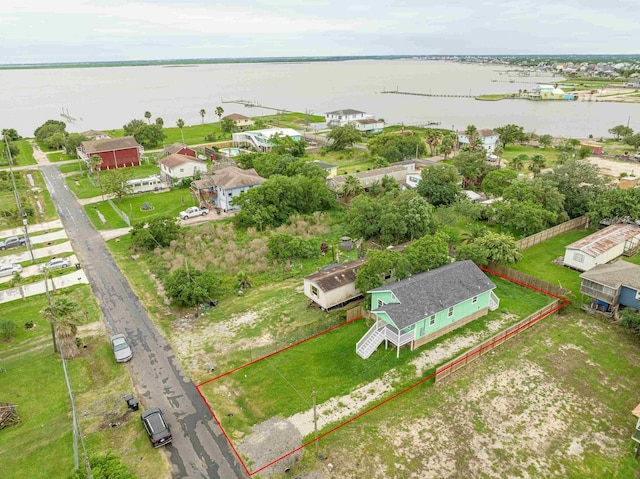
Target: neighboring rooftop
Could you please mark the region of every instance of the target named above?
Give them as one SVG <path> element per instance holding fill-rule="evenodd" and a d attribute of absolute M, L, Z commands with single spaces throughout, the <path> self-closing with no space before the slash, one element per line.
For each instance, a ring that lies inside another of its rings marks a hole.
<path fill-rule="evenodd" d="M 243 115 L 241 114 L 233 113 L 222 118 L 227 118 L 232 120 L 234 121 L 238 121 L 249 120 L 252 118 Z"/>
<path fill-rule="evenodd" d="M 586 279 L 597 283 L 605 285 L 617 290 L 622 285 L 636 290 L 640 290 L 640 266 L 623 260 L 621 260 L 611 263 L 598 265 L 588 271 L 581 274 L 580 278 Z"/>
<path fill-rule="evenodd" d="M 176 153 L 184 149 L 192 149 L 187 146 L 187 145 L 177 142 L 165 148 L 165 152 L 169 155 Z"/>
<path fill-rule="evenodd" d="M 364 262 L 364 259 L 357 260 L 328 266 L 315 273 L 308 276 L 304 279 L 311 281 L 318 286 L 318 288 L 324 292 L 330 291 L 342 286 L 355 282 L 357 272 Z"/>
<path fill-rule="evenodd" d="M 213 186 L 217 186 L 222 189 L 229 189 L 257 185 L 267 181 L 256 173 L 255 168 L 244 170 L 235 166 L 230 166 L 215 170 L 214 175 L 192 182 L 198 189 L 209 188 Z"/>
<path fill-rule="evenodd" d="M 91 140 L 82 142 L 83 147 L 86 154 L 96 153 L 100 152 L 141 147 L 132 135 L 127 137 L 115 138 L 110 138 L 99 140 Z"/>
<path fill-rule="evenodd" d="M 364 114 L 365 112 L 353 109 L 341 109 L 343 110 L 339 110 L 328 112 L 327 111 L 326 115 L 343 115 L 347 116 L 349 115 Z"/>
<path fill-rule="evenodd" d="M 619 223 L 614 225 L 608 226 L 598 231 L 567 246 L 566 249 L 576 249 L 592 257 L 596 257 L 616 246 L 640 235 L 640 227 L 632 224 Z"/>
<path fill-rule="evenodd" d="M 176 153 L 173 153 L 158 161 L 158 163 L 163 165 L 171 169 L 178 166 L 185 164 L 192 163 L 205 164 L 202 162 L 197 160 L 193 157 Z"/>

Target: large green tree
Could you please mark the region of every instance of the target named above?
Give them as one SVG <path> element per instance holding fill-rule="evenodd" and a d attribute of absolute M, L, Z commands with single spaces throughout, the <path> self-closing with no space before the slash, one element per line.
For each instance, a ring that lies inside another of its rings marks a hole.
<path fill-rule="evenodd" d="M 521 259 L 522 255 L 521 251 L 517 245 L 515 239 L 511 236 L 506 234 L 490 232 L 490 231 L 473 242 L 477 245 L 483 248 L 487 251 L 487 260 L 490 261 L 501 264 L 508 264 L 513 263 Z"/>
<path fill-rule="evenodd" d="M 407 258 L 409 266 L 409 270 L 411 274 L 416 274 L 434 269 L 450 262 L 448 243 L 448 236 L 441 232 L 434 235 L 426 235 L 414 241 L 404 249 L 403 254 Z"/>
<path fill-rule="evenodd" d="M 161 216 L 147 221 L 143 221 L 135 223 L 131 231 L 132 246 L 151 251 L 158 247 L 162 248 L 168 246 L 171 242 L 179 237 L 181 228 L 178 219 L 167 216 Z"/>
<path fill-rule="evenodd" d="M 353 144 L 361 140 L 362 138 L 361 132 L 354 126 L 349 124 L 344 126 L 338 126 L 331 128 L 331 131 L 327 134 L 327 138 L 332 141 L 329 149 L 335 151 L 340 151 L 353 146 Z"/>
<path fill-rule="evenodd" d="M 564 209 L 571 219 L 586 214 L 589 210 L 589 204 L 597 199 L 603 192 L 611 187 L 608 177 L 601 175 L 598 167 L 588 161 L 571 159 L 560 165 L 556 165 L 552 173 L 545 175 L 546 178 L 552 181 L 556 184 L 557 188 L 564 196 Z"/>
<path fill-rule="evenodd" d="M 401 280 L 408 276 L 409 272 L 409 264 L 406 256 L 395 250 L 370 250 L 366 255 L 367 261 L 361 266 L 356 274 L 355 287 L 364 295 L 368 291 L 378 287 L 391 280 Z"/>
<path fill-rule="evenodd" d="M 167 297 L 175 304 L 179 306 L 190 307 L 215 299 L 222 292 L 221 285 L 221 281 L 215 272 L 208 270 L 200 271 L 185 264 L 185 267 L 176 270 L 165 277 L 163 284 Z"/>
<path fill-rule="evenodd" d="M 113 194 L 118 201 L 120 202 L 124 196 L 132 193 L 132 187 L 126 182 L 132 178 L 132 173 L 129 169 L 119 168 L 121 169 L 107 170 L 102 176 L 102 182 L 103 192 L 109 194 Z"/>
<path fill-rule="evenodd" d="M 417 187 L 416 191 L 422 196 L 431 204 L 435 206 L 448 205 L 456 201 L 461 196 L 461 189 L 459 185 L 459 176 L 455 167 L 447 164 L 440 164 L 434 166 L 423 168 L 421 174 L 421 179 Z"/>
<path fill-rule="evenodd" d="M 514 182 L 518 176 L 517 172 L 513 170 L 505 168 L 494 170 L 488 173 L 483 180 L 481 186 L 482 190 L 489 195 L 496 197 L 502 196 L 504 190 Z"/>
<path fill-rule="evenodd" d="M 518 142 L 522 142 L 527 140 L 527 136 L 524 131 L 524 127 L 513 124 L 508 124 L 501 127 L 494 128 L 494 131 L 500 135 L 500 141 L 504 147 L 510 144 Z"/>
<path fill-rule="evenodd" d="M 604 219 L 615 221 L 623 219 L 635 221 L 640 219 L 640 188 L 624 189 L 616 189 L 612 188 L 602 192 L 593 199 L 589 204 L 588 215 L 595 225 Z"/>
<path fill-rule="evenodd" d="M 78 133 L 69 133 L 66 137 L 64 144 L 64 148 L 67 154 L 70 155 L 77 156 L 77 148 L 81 147 L 82 142 L 89 140 L 89 138 L 82 135 Z"/>
<path fill-rule="evenodd" d="M 458 171 L 462 177 L 462 185 L 464 189 L 473 186 L 479 186 L 482 182 L 484 178 L 488 173 L 497 168 L 487 163 L 484 152 L 479 152 L 463 151 L 456 156 L 453 161 Z"/>
<path fill-rule="evenodd" d="M 401 161 L 405 159 L 419 157 L 425 153 L 425 143 L 420 136 L 413 134 L 402 135 L 393 133 L 382 133 L 370 139 L 368 143 L 369 150 L 373 156 L 381 156 L 391 163 Z"/>
<path fill-rule="evenodd" d="M 617 125 L 608 130 L 609 133 L 613 135 L 617 141 L 625 137 L 633 134 L 633 129 L 627 126 L 623 125 Z"/>

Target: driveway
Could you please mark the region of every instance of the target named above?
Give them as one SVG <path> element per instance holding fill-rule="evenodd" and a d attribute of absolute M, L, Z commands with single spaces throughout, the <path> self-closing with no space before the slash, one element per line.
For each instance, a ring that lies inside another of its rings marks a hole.
<path fill-rule="evenodd" d="M 172 429 L 174 439 L 172 444 L 163 448 L 172 466 L 172 478 L 242 478 L 247 477 L 191 380 L 183 371 L 170 345 L 154 326 L 142 305 L 111 257 L 100 234 L 91 225 L 82 208 L 67 188 L 57 167 L 42 165 L 41 170 L 63 224 L 79 257 L 104 316 L 107 328 L 111 334 L 124 333 L 131 341 L 134 357 L 126 366 L 130 368 L 142 404 L 145 408 L 156 406 L 162 408 Z"/>

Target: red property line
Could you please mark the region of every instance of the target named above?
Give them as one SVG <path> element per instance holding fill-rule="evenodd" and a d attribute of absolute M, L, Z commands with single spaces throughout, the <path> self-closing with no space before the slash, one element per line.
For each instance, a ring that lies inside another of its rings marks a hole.
<path fill-rule="evenodd" d="M 481 354 L 484 350 L 494 346 L 498 342 L 505 340 L 533 324 L 566 306 L 570 301 L 566 299 L 509 277 L 484 268 L 480 268 L 484 271 L 519 285 L 538 292 L 561 301 L 559 305 L 539 315 L 512 331 L 500 337 L 493 340 L 490 344 L 483 347 L 458 359 L 441 370 L 435 372 L 391 396 L 359 413 L 346 421 L 321 434 L 317 437 L 252 472 L 250 472 L 206 399 L 200 390 L 200 387 L 241 369 L 298 345 L 362 318 L 356 318 L 331 328 L 251 362 L 204 382 L 196 386 L 199 393 L 229 443 L 236 456 L 248 474 L 252 476 L 301 450 L 361 417 L 432 379 L 438 374 L 448 370 L 476 355 Z"/>

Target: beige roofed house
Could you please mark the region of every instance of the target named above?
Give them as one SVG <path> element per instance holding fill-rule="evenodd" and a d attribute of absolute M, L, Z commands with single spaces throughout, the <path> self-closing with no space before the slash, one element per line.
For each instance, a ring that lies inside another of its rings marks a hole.
<path fill-rule="evenodd" d="M 238 209 L 238 207 L 232 204 L 233 199 L 241 193 L 261 184 L 266 180 L 257 174 L 254 168 L 250 169 L 244 170 L 235 166 L 230 166 L 215 170 L 214 175 L 192 182 L 192 191 L 197 197 L 201 204 L 207 202 L 224 211 Z"/>
<path fill-rule="evenodd" d="M 242 129 L 246 129 L 251 127 L 256 123 L 252 119 L 246 116 L 237 113 L 233 113 L 222 118 L 233 120 L 235 123 L 237 128 Z"/>
<path fill-rule="evenodd" d="M 171 182 L 185 178 L 191 178 L 199 174 L 206 173 L 207 166 L 204 162 L 194 159 L 193 157 L 175 153 L 177 154 L 171 154 L 164 158 L 158 161 L 161 171 L 161 176 L 163 180 Z"/>
<path fill-rule="evenodd" d="M 100 156 L 102 161 L 100 165 L 100 170 L 115 168 L 137 166 L 140 164 L 140 158 L 144 149 L 132 136 L 118 138 L 110 138 L 99 140 L 90 140 L 82 142 L 77 151 L 78 156 L 85 161 L 89 162 L 92 156 Z"/>
<path fill-rule="evenodd" d="M 81 133 L 79 134 L 91 140 L 99 140 L 108 139 L 112 137 L 108 134 L 104 132 L 96 130 L 88 130 Z"/>
<path fill-rule="evenodd" d="M 327 187 L 333 191 L 339 191 L 341 187 L 345 182 L 348 176 L 352 176 L 357 177 L 364 189 L 375 183 L 380 183 L 385 176 L 396 178 L 397 184 L 406 185 L 406 172 L 415 165 L 412 163 L 408 165 L 395 165 L 387 167 L 370 170 L 349 175 L 341 175 L 330 178 L 327 179 Z"/>

